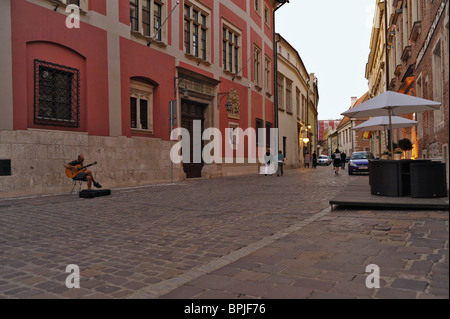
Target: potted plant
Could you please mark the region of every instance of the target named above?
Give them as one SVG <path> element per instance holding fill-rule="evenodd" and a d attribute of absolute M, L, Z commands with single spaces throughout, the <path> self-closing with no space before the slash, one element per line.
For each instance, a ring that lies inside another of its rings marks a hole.
<path fill-rule="evenodd" d="M 402 150 L 404 152 L 412 150 L 413 146 L 412 142 L 409 139 L 405 138 L 398 141 L 398 148 Z"/>
<path fill-rule="evenodd" d="M 381 159 L 389 159 L 390 155 L 390 152 L 388 150 L 384 150 L 381 154 Z"/>
<path fill-rule="evenodd" d="M 400 148 L 396 148 L 394 151 L 394 159 L 397 160 L 401 160 L 402 154 L 403 156 L 403 152 Z"/>

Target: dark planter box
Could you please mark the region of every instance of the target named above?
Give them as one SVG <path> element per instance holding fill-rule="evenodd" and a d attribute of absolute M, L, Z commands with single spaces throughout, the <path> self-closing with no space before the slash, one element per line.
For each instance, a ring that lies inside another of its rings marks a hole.
<path fill-rule="evenodd" d="M 447 197 L 446 172 L 446 168 L 445 163 L 437 162 L 430 162 L 428 163 L 415 163 L 411 164 L 411 197 L 424 198 L 443 197 Z"/>
<path fill-rule="evenodd" d="M 369 164 L 369 183 L 371 187 L 371 194 L 376 195 L 398 197 L 407 196 L 411 195 L 411 176 L 410 167 L 412 163 L 424 163 L 431 162 L 431 160 L 371 160 Z"/>

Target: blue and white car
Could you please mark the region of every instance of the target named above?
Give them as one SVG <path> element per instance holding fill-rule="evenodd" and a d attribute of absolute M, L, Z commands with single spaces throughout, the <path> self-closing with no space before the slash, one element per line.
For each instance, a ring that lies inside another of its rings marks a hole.
<path fill-rule="evenodd" d="M 351 175 L 354 173 L 361 173 L 359 172 L 369 173 L 369 160 L 375 159 L 374 155 L 370 152 L 363 151 L 365 152 L 354 152 L 350 158 L 348 166 L 348 174 Z"/>

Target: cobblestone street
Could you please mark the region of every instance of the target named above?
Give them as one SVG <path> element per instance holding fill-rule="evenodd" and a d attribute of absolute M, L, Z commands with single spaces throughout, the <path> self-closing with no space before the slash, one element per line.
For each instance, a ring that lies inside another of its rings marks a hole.
<path fill-rule="evenodd" d="M 86 199 L 71 194 L 0 200 L 0 297 L 7 298 L 270 298 L 296 299 L 319 298 L 448 298 L 448 211 L 413 211 L 342 209 L 331 210 L 328 201 L 353 179 L 369 179 L 365 176 L 349 176 L 345 170 L 336 176 L 330 166 L 313 169 L 287 170 L 283 177 L 258 175 L 208 179 L 195 179 L 168 185 L 156 185 L 134 188 L 113 189 L 110 196 Z M 80 289 L 66 288 L 66 266 L 76 264 L 80 270 Z M 380 270 L 380 288 L 370 289 L 366 287 L 366 266 L 376 264 Z"/>

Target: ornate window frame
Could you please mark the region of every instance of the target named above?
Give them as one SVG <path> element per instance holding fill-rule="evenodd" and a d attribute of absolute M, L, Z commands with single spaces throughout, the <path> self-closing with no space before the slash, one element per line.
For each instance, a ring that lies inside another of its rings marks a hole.
<path fill-rule="evenodd" d="M 130 124 L 132 132 L 147 133 L 152 134 L 154 133 L 153 124 L 153 97 L 154 86 L 149 84 L 134 80 L 130 80 Z M 132 99 L 136 100 L 135 110 L 133 110 Z M 135 123 L 133 123 L 133 113 L 135 113 Z M 144 114 L 142 111 L 143 106 L 146 109 Z"/>

